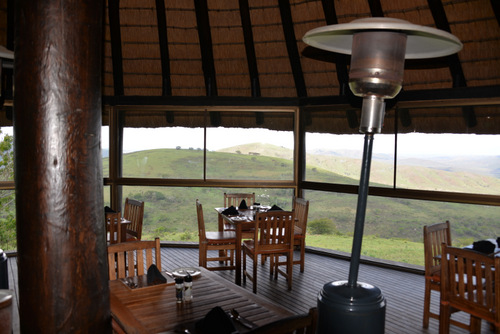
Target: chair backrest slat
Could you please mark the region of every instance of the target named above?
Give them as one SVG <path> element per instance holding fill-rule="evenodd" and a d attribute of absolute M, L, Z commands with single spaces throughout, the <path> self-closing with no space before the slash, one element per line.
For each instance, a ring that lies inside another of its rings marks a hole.
<path fill-rule="evenodd" d="M 435 224 L 428 226 L 424 226 L 423 231 L 424 244 L 425 268 L 425 275 L 430 276 L 437 274 L 439 275 L 439 271 L 441 266 L 440 257 L 442 249 L 442 244 L 452 245 L 451 236 L 450 225 L 450 221 L 445 221 L 447 222 Z"/>
<path fill-rule="evenodd" d="M 130 226 L 127 230 L 127 233 L 134 236 L 137 240 L 141 240 L 142 234 L 142 230 L 144 214 L 144 201 L 139 201 L 132 199 L 126 198 L 123 217 L 131 222 Z"/>
<path fill-rule="evenodd" d="M 293 233 L 294 219 L 295 215 L 293 211 L 269 211 L 267 212 L 257 213 L 255 220 L 255 240 L 259 240 L 255 244 L 255 249 L 266 250 L 271 250 L 281 248 L 286 248 L 290 245 L 293 245 Z"/>
<path fill-rule="evenodd" d="M 197 218 L 198 222 L 199 242 L 206 242 L 206 233 L 204 220 L 202 204 L 200 203 L 198 199 L 196 201 Z"/>
<path fill-rule="evenodd" d="M 246 203 L 248 207 L 249 207 L 255 203 L 255 193 L 224 193 L 224 207 L 226 208 L 231 206 L 238 207 L 243 199 Z"/>
<path fill-rule="evenodd" d="M 293 210 L 295 213 L 295 221 L 296 221 L 295 225 L 299 228 L 302 235 L 306 235 L 307 223 L 308 215 L 309 201 L 306 200 L 302 198 L 294 198 L 294 203 Z"/>
<path fill-rule="evenodd" d="M 154 263 L 161 272 L 161 258 L 160 239 L 156 237 L 154 241 L 137 241 L 114 244 L 108 246 L 108 260 L 109 278 L 110 280 L 133 276 L 138 276 L 146 274 L 149 267 Z"/>
<path fill-rule="evenodd" d="M 121 242 L 121 230 L 120 226 L 121 214 L 120 212 L 106 212 L 105 215 L 105 221 L 107 241 L 111 244 Z"/>
<path fill-rule="evenodd" d="M 500 291 L 500 278 L 498 274 L 500 271 L 500 258 L 486 255 L 472 250 L 453 247 L 447 245 L 443 242 L 442 247 L 441 290 L 441 303 L 449 304 L 453 308 L 472 314 L 490 322 L 494 322 L 500 320 L 500 298 L 498 298 Z"/>

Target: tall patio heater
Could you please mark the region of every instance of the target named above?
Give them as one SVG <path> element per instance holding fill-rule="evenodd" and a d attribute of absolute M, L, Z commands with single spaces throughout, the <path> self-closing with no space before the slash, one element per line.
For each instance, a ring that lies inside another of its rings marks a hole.
<path fill-rule="evenodd" d="M 303 38 L 304 42 L 319 49 L 351 55 L 351 62 L 349 76 L 349 85 L 353 94 L 363 98 L 360 127 L 359 132 L 365 134 L 356 216 L 349 275 L 348 280 L 334 281 L 325 284 L 318 296 L 318 333 L 357 333 L 384 334 L 386 301 L 379 289 L 372 285 L 358 281 L 358 275 L 367 199 L 374 133 L 381 133 L 385 111 L 384 99 L 396 97 L 402 87 L 405 58 L 410 59 L 442 57 L 458 52 L 462 47 L 461 41 L 453 35 L 445 31 L 413 24 L 405 20 L 378 17 L 354 20 L 350 23 L 326 26 L 310 30 Z"/>

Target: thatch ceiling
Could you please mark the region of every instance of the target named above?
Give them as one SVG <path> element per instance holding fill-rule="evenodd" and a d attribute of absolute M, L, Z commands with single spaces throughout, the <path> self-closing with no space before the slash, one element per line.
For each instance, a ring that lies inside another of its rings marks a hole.
<path fill-rule="evenodd" d="M 312 131 L 356 132 L 359 99 L 353 97 L 348 88 L 349 57 L 312 48 L 302 42 L 303 35 L 311 29 L 329 24 L 346 23 L 358 18 L 382 16 L 403 19 L 413 23 L 449 31 L 459 38 L 464 46 L 458 54 L 436 59 L 406 61 L 403 90 L 389 106 L 384 131 L 392 132 L 398 119 L 398 131 L 496 133 L 500 133 L 500 21 L 500 0 L 238 0 L 107 0 L 105 14 L 103 74 L 103 101 L 109 105 L 235 105 L 281 105 L 305 107 L 309 114 L 307 127 Z M 451 108 L 444 102 L 441 107 L 415 109 L 413 101 L 457 101 L 458 107 Z M 170 126 L 163 116 L 153 125 L 149 119 L 137 117 L 129 126 Z M 186 118 L 186 126 L 204 123 L 194 115 Z M 240 126 L 255 126 L 253 117 L 234 123 Z M 334 128 L 324 118 L 342 118 Z M 179 113 L 176 124 L 181 125 Z M 4 4 L 13 1 L 1 0 Z"/>

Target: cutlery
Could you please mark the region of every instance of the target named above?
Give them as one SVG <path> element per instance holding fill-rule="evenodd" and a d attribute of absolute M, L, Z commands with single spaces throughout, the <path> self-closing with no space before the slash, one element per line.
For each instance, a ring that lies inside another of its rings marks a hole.
<path fill-rule="evenodd" d="M 231 314 L 232 318 L 241 324 L 245 327 L 251 329 L 254 327 L 253 324 L 246 320 L 242 318 L 237 310 L 233 308 L 232 310 L 231 308 Z"/>

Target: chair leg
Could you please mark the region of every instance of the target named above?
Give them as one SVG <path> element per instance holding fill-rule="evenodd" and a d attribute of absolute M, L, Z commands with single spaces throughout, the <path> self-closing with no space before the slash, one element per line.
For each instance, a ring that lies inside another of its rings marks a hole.
<path fill-rule="evenodd" d="M 304 271 L 305 253 L 305 243 L 303 239 L 300 246 L 300 272 L 303 273 Z"/>
<path fill-rule="evenodd" d="M 292 288 L 293 267 L 293 250 L 292 253 L 288 254 L 287 257 L 287 274 L 288 290 L 291 290 Z"/>
<path fill-rule="evenodd" d="M 427 329 L 429 325 L 430 307 L 431 289 L 430 284 L 431 283 L 426 280 L 425 284 L 424 301 L 423 323 L 423 328 Z"/>
<path fill-rule="evenodd" d="M 448 306 L 440 305 L 440 311 L 439 330 L 439 334 L 449 334 L 450 328 L 450 315 L 451 317 L 450 311 L 450 307 Z"/>
<path fill-rule="evenodd" d="M 255 255 L 253 259 L 253 293 L 256 294 L 257 292 L 257 271 L 258 255 Z"/>
<path fill-rule="evenodd" d="M 246 258 L 247 256 L 245 252 L 243 252 L 243 283 L 246 284 L 247 271 L 246 270 Z"/>

